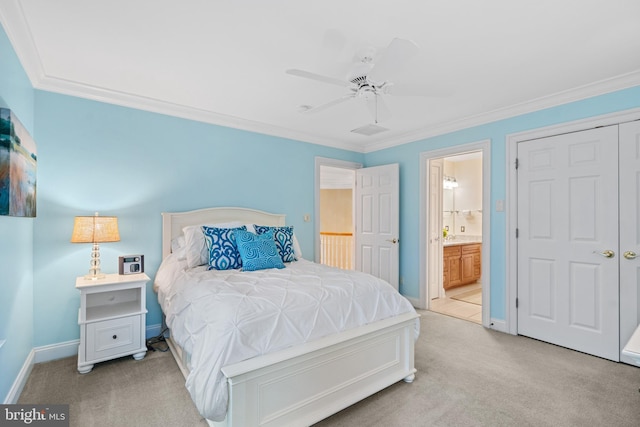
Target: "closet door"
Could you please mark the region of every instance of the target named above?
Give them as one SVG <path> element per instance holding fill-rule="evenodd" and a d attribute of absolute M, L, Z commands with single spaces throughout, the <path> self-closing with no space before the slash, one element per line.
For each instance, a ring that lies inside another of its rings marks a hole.
<path fill-rule="evenodd" d="M 524 335 L 612 360 L 619 360 L 619 310 L 618 197 L 618 126 L 611 126 L 523 142 L 518 144 L 518 274 L 518 333 Z"/>
<path fill-rule="evenodd" d="M 638 291 L 640 280 L 640 170 L 640 121 L 620 124 L 620 162 L 619 166 L 620 214 L 620 319 L 620 349 L 624 348 L 640 321 L 638 310 L 640 303 L 640 296 Z M 622 355 L 621 360 L 628 363 L 634 362 Z"/>

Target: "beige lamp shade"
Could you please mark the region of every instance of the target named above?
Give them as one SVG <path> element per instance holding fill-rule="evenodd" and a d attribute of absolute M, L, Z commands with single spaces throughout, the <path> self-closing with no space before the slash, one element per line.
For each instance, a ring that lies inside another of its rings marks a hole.
<path fill-rule="evenodd" d="M 76 216 L 71 240 L 72 243 L 92 243 L 115 242 L 120 241 L 117 218 L 113 216 L 96 216 Z"/>

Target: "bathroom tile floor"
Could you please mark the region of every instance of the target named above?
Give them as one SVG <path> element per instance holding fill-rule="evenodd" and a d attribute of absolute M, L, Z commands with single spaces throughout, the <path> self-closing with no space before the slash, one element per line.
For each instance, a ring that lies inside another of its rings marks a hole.
<path fill-rule="evenodd" d="M 445 298 L 436 298 L 431 301 L 430 310 L 438 313 L 447 315 L 480 324 L 482 323 L 482 306 L 454 299 L 451 298 L 454 296 L 475 289 L 481 289 L 482 286 L 480 282 L 475 283 L 451 289 L 446 291 Z"/>

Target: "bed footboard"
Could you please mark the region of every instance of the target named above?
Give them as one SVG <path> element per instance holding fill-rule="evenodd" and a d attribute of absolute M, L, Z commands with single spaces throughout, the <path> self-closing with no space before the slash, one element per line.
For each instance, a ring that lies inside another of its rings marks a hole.
<path fill-rule="evenodd" d="M 401 380 L 412 382 L 415 374 L 414 358 L 415 324 L 418 314 L 412 313 L 389 319 L 279 352 L 225 367 L 223 371 L 228 380 L 230 397 L 227 419 L 221 423 L 209 423 L 215 426 L 307 426 L 323 419 Z"/>

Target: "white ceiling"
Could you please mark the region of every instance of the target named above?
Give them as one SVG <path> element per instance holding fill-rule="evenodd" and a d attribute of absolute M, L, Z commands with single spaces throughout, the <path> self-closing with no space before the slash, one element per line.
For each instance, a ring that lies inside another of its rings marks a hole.
<path fill-rule="evenodd" d="M 286 0 L 184 0 L 122 0 L 100 1 L 72 0 L 0 0 L 0 20 L 33 84 L 36 88 L 299 140 L 367 152 L 522 113 L 640 84 L 640 1 L 634 0 L 383 0 L 334 0 L 312 1 Z M 300 105 L 316 106 L 344 95 L 348 89 L 286 74 L 285 69 L 295 68 L 343 79 L 355 65 L 354 56 L 365 49 L 375 48 L 374 63 L 395 36 L 415 41 L 421 52 L 394 80 L 451 92 L 446 97 L 404 97 L 384 95 L 384 100 L 393 117 L 377 124 L 390 130 L 369 137 L 349 132 L 374 121 L 361 100 L 352 100 L 315 114 L 301 114 Z"/>

